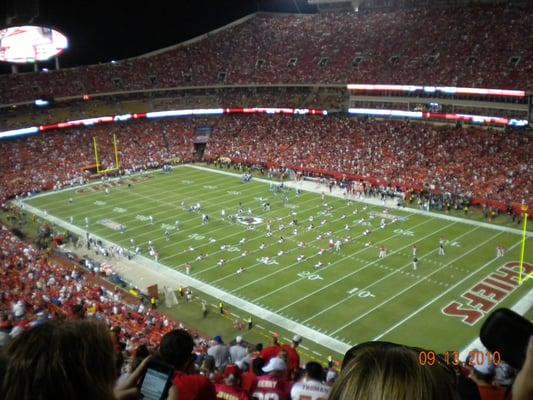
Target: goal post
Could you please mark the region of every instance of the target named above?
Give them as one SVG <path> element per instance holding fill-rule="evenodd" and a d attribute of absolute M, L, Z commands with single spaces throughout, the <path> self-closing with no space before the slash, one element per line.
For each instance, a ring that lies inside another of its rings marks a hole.
<path fill-rule="evenodd" d="M 105 169 L 101 169 L 101 165 L 99 153 L 98 148 L 97 138 L 93 136 L 93 146 L 94 154 L 95 158 L 96 170 L 98 174 L 105 174 L 117 171 L 120 167 L 120 165 L 116 135 L 113 133 L 113 141 L 114 161 L 114 165 L 110 168 Z"/>

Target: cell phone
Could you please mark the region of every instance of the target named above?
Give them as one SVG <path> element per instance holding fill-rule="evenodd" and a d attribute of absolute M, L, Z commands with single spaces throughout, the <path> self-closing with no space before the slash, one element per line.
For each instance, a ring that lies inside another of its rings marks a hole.
<path fill-rule="evenodd" d="M 503 360 L 514 368 L 521 369 L 525 360 L 529 339 L 533 334 L 533 324 L 522 316 L 509 309 L 501 308 L 493 312 L 485 321 L 480 331 L 480 339 L 484 346 L 493 353 L 497 351 Z"/>
<path fill-rule="evenodd" d="M 169 390 L 172 383 L 172 379 L 174 372 L 174 368 L 172 365 L 156 359 L 153 359 L 148 362 L 147 369 L 139 385 L 140 398 L 144 400 L 167 400 Z"/>

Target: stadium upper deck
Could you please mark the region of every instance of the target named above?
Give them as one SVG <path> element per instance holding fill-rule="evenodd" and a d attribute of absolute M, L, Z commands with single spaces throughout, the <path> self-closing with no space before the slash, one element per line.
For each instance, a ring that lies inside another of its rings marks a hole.
<path fill-rule="evenodd" d="M 33 100 L 37 95 L 45 94 L 57 97 L 85 94 L 184 86 L 254 84 L 310 84 L 381 83 L 418 84 L 525 89 L 533 89 L 533 11 L 523 9 L 491 6 L 482 8 L 414 9 L 359 14 L 349 13 L 309 15 L 290 15 L 256 14 L 217 31 L 180 45 L 114 64 L 106 64 L 40 73 L 0 76 L 0 103 L 5 104 Z"/>

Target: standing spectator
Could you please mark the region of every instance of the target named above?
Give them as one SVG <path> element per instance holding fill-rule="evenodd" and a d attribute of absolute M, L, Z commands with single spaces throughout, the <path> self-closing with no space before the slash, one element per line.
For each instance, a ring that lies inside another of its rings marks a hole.
<path fill-rule="evenodd" d="M 294 335 L 291 344 L 285 344 L 281 346 L 281 349 L 285 350 L 287 353 L 288 367 L 288 371 L 289 377 L 293 377 L 297 369 L 300 368 L 300 358 L 297 349 L 303 338 L 299 335 Z"/>
<path fill-rule="evenodd" d="M 159 354 L 162 360 L 174 366 L 176 370 L 173 379 L 173 383 L 178 389 L 180 400 L 216 400 L 216 395 L 215 387 L 206 376 L 197 375 L 194 366 L 194 360 L 195 356 L 193 352 L 194 344 L 192 337 L 186 330 L 179 329 L 168 332 L 162 339 L 159 349 Z"/>
<path fill-rule="evenodd" d="M 260 354 L 262 359 L 264 359 L 265 363 L 269 362 L 271 358 L 276 357 L 279 353 L 281 346 L 279 343 L 279 335 L 278 333 L 274 333 L 272 337 L 272 344 L 269 346 L 263 349 Z"/>
<path fill-rule="evenodd" d="M 225 367 L 230 361 L 230 353 L 227 346 L 223 342 L 222 338 L 219 336 L 215 336 L 213 339 L 213 345 L 208 349 L 207 354 L 213 357 L 215 361 L 215 366 L 218 370 L 222 371 Z"/>
<path fill-rule="evenodd" d="M 327 399 L 331 388 L 323 382 L 324 374 L 323 368 L 319 363 L 311 361 L 306 364 L 305 369 L 305 374 L 302 380 L 294 384 L 291 390 L 291 400 L 299 400 L 303 398 L 310 400 L 320 400 Z"/>
<path fill-rule="evenodd" d="M 235 340 L 235 345 L 231 346 L 229 349 L 231 359 L 233 363 L 235 363 L 239 362 L 248 356 L 248 348 L 242 344 L 243 340 L 242 336 L 237 336 Z"/>

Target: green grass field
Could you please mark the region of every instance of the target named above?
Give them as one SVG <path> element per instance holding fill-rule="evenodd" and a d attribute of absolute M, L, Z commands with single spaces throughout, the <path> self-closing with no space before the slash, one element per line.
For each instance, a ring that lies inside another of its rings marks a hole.
<path fill-rule="evenodd" d="M 303 191 L 299 197 L 291 188 L 282 193 L 273 193 L 269 184 L 255 179 L 249 183 L 241 183 L 240 177 L 185 166 L 168 173 L 157 172 L 123 180 L 120 184 L 107 184 L 111 193 L 107 196 L 101 184 L 34 197 L 25 202 L 51 215 L 85 230 L 85 216 L 89 219 L 88 231 L 128 249 L 133 237 L 144 256 L 148 256 L 148 240 L 153 241 L 161 264 L 185 273 L 184 264 L 191 263 L 190 276 L 276 315 L 320 333 L 317 337 L 305 336 L 307 345 L 314 340 L 318 345 L 330 347 L 319 339 L 325 335 L 346 346 L 368 340 L 387 340 L 439 350 L 461 350 L 477 336 L 484 317 L 469 325 L 457 317 L 445 315 L 442 310 L 452 302 L 461 303 L 463 309 L 510 307 L 524 297 L 531 303 L 532 279 L 513 287 L 490 306 L 487 297 L 483 306 L 468 307 L 469 300 L 461 296 L 506 263 L 520 260 L 521 238 L 519 234 L 412 212 L 367 204 Z M 412 245 L 417 246 L 418 268 L 413 270 Z M 242 222 L 228 217 L 238 213 L 240 201 L 244 212 Z M 329 239 L 343 242 L 339 250 L 329 250 Z M 440 238 L 446 239 L 445 255 L 437 255 Z M 503 257 L 496 258 L 496 245 L 502 245 L 508 250 Z M 526 245 L 526 261 L 532 262 L 529 247 L 533 241 L 529 236 Z M 386 258 L 377 258 L 380 245 L 389 249 Z M 192 212 L 187 209 L 194 203 L 201 203 L 202 212 Z M 270 212 L 261 206 L 261 197 L 271 203 Z M 209 214 L 209 223 L 202 224 L 201 213 Z M 120 223 L 126 227 L 124 234 L 116 230 Z M 270 221 L 272 237 L 265 236 Z M 309 229 L 309 217 L 313 217 L 314 228 Z M 289 224 L 294 218 L 298 221 L 297 227 Z M 367 229 L 373 230 L 367 237 L 362 234 Z M 223 266 L 218 265 L 220 258 L 226 260 Z M 379 228 L 383 218 L 387 226 Z M 223 208 L 227 218 L 220 218 Z"/>

